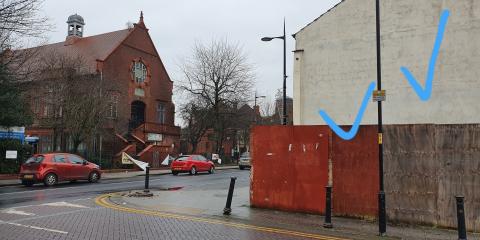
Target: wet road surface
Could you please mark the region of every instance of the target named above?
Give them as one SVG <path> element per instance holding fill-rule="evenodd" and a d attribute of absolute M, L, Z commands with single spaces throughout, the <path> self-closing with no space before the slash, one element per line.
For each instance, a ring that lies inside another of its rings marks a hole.
<path fill-rule="evenodd" d="M 144 176 L 120 179 L 102 180 L 98 183 L 90 183 L 85 181 L 81 181 L 73 183 L 67 182 L 63 182 L 53 187 L 46 187 L 42 184 L 36 184 L 32 187 L 18 186 L 12 186 L 0 187 L 0 208 L 5 208 L 43 203 L 48 202 L 70 200 L 78 198 L 89 198 L 98 196 L 99 194 L 140 189 L 144 188 Z M 228 187 L 230 176 L 237 176 L 239 180 L 236 185 L 244 186 L 248 186 L 249 182 L 249 171 L 233 170 L 223 170 L 214 172 L 216 174 L 200 173 L 194 177 L 187 174 L 181 174 L 177 176 L 168 175 L 150 176 L 150 189 L 154 190 L 158 190 L 176 187 L 197 187 L 201 188 L 210 185 L 219 185 Z"/>

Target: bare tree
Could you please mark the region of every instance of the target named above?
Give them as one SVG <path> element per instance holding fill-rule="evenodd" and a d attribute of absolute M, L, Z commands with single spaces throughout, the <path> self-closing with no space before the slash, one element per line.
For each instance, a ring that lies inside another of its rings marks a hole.
<path fill-rule="evenodd" d="M 30 125 L 32 117 L 30 113 L 29 107 L 24 100 L 17 82 L 22 79 L 21 69 L 25 71 L 25 62 L 33 55 L 35 51 L 26 50 L 22 51 L 15 51 L 11 49 L 21 49 L 22 43 L 26 42 L 25 37 L 36 38 L 40 37 L 48 28 L 47 19 L 38 15 L 42 0 L 0 0 L 0 112 L 2 112 L 2 117 L 0 117 L 0 125 L 8 127 L 13 126 L 21 126 Z"/>
<path fill-rule="evenodd" d="M 51 27 L 46 17 L 39 15 L 43 0 L 0 0 L 0 55 L 1 63 L 7 66 L 11 72 L 15 74 L 17 79 L 20 77 L 18 75 L 24 75 L 26 70 L 25 63 L 31 58 L 35 57 L 37 50 L 36 48 L 27 49 L 27 43 L 33 40 L 38 41 L 36 45 L 45 41 L 44 33 L 50 29 Z M 19 49 L 25 49 L 20 51 Z M 20 71 L 24 72 L 21 74 Z"/>
<path fill-rule="evenodd" d="M 105 114 L 109 106 L 109 99 L 108 95 L 102 93 L 101 88 L 104 87 L 96 75 L 87 75 L 79 75 L 69 86 L 68 93 L 65 100 L 66 104 L 65 115 L 66 123 L 66 127 L 73 143 L 73 152 L 77 152 L 79 145 L 90 137 L 94 137 L 97 132 L 102 129 L 102 126 L 105 121 Z"/>
<path fill-rule="evenodd" d="M 198 144 L 207 131 L 212 125 L 210 118 L 211 114 L 211 110 L 208 108 L 192 101 L 184 105 L 180 110 L 181 116 L 186 126 L 183 129 L 182 134 L 192 148 L 191 151 L 193 153 L 196 151 Z"/>
<path fill-rule="evenodd" d="M 206 103 L 208 107 L 212 109 L 212 119 L 216 137 L 216 152 L 220 151 L 228 126 L 229 114 L 231 114 L 232 105 L 237 102 L 244 102 L 251 96 L 254 80 L 253 67 L 247 63 L 247 59 L 242 50 L 238 45 L 231 45 L 226 40 L 218 41 L 213 40 L 208 46 L 198 43 L 194 46 L 191 58 L 187 59 L 181 67 L 184 76 L 184 80 L 180 82 L 179 88 L 188 93 L 193 100 L 197 99 Z"/>
<path fill-rule="evenodd" d="M 67 56 L 54 52 L 50 52 L 38 59 L 41 63 L 36 80 L 28 83 L 29 96 L 43 105 L 45 110 L 39 114 L 39 125 L 53 129 L 53 149 L 69 150 L 66 147 L 67 134 L 73 145 L 73 152 L 77 152 L 80 144 L 91 137 L 102 131 L 102 127 L 109 116 L 107 114 L 111 107 L 111 93 L 118 93 L 114 85 L 102 80 L 98 74 L 90 72 L 86 63 L 82 57 L 74 56 L 76 57 Z"/>
<path fill-rule="evenodd" d="M 11 49 L 15 48 L 19 43 L 19 39 L 23 37 L 41 37 L 43 33 L 49 29 L 49 26 L 47 22 L 47 18 L 38 15 L 43 0 L 0 0 L 0 50 Z"/>
<path fill-rule="evenodd" d="M 257 121 L 257 124 L 260 125 L 269 125 L 273 124 L 272 119 L 273 121 L 272 117 L 275 113 L 275 102 L 269 97 L 260 103 L 260 114 L 261 116 L 259 121 Z"/>

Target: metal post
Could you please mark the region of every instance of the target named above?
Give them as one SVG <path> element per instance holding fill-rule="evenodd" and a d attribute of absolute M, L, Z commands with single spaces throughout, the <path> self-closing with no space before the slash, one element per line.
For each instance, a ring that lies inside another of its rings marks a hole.
<path fill-rule="evenodd" d="M 102 139 L 103 141 L 102 136 L 102 134 L 100 134 L 100 139 L 99 154 L 99 160 L 98 162 L 100 167 L 102 167 Z"/>
<path fill-rule="evenodd" d="M 237 177 L 231 177 L 231 179 L 228 194 L 225 209 L 224 207 L 223 214 L 226 215 L 230 215 L 231 211 L 231 205 L 234 189 L 236 178 Z"/>
<path fill-rule="evenodd" d="M 326 186 L 326 204 L 325 221 L 322 227 L 328 228 L 332 228 L 333 226 L 331 220 L 331 213 L 332 215 L 331 208 L 331 200 L 332 186 Z"/>
<path fill-rule="evenodd" d="M 264 37 L 260 40 L 265 41 L 270 41 L 273 39 L 282 39 L 283 41 L 283 108 L 282 115 L 284 115 L 280 117 L 283 125 L 287 125 L 287 113 L 286 94 L 286 81 L 287 77 L 286 72 L 286 36 L 285 17 L 284 20 L 284 25 L 283 34 L 282 36 L 274 37 Z"/>
<path fill-rule="evenodd" d="M 257 103 L 256 105 L 257 99 L 256 91 L 255 90 L 255 94 L 254 107 L 254 121 L 255 125 L 257 122 L 257 118 L 256 107 Z"/>
<path fill-rule="evenodd" d="M 148 193 L 149 191 L 149 170 L 150 166 L 146 166 L 146 170 L 145 181 L 145 187 L 144 192 Z"/>
<path fill-rule="evenodd" d="M 284 43 L 283 62 L 283 78 L 284 76 L 283 83 L 283 125 L 287 125 L 287 113 L 286 94 L 286 81 L 287 77 L 286 72 L 286 39 L 285 22 L 285 18 L 284 20 L 284 28 L 283 39 Z"/>
<path fill-rule="evenodd" d="M 378 133 L 379 155 L 379 183 L 378 204 L 379 232 L 380 236 L 384 235 L 386 231 L 386 202 L 384 188 L 384 183 L 383 160 L 383 145 L 382 112 L 382 101 L 378 101 Z M 380 21 L 380 0 L 376 0 L 376 38 L 377 60 L 377 90 L 380 91 L 381 89 L 381 54 Z"/>
<path fill-rule="evenodd" d="M 457 217 L 458 227 L 457 225 L 458 233 L 458 239 L 461 240 L 467 240 L 466 227 L 465 221 L 464 202 L 464 197 L 462 196 L 456 196 Z"/>

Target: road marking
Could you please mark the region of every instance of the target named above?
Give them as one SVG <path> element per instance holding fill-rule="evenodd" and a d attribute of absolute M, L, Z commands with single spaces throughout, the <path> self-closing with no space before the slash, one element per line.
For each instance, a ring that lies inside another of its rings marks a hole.
<path fill-rule="evenodd" d="M 11 208 L 3 210 L 2 209 L 1 213 L 12 214 L 27 216 L 32 216 L 36 214 L 26 212 L 19 210 L 18 210 L 14 208 Z"/>
<path fill-rule="evenodd" d="M 69 203 L 67 202 L 52 202 L 50 203 L 45 203 L 40 205 L 43 206 L 47 206 L 62 207 L 66 207 L 83 208 L 89 208 L 87 207 L 82 205 Z"/>
<path fill-rule="evenodd" d="M 38 227 L 37 226 L 27 225 L 12 222 L 8 222 L 0 220 L 0 224 L 7 224 L 16 226 L 29 228 L 34 229 L 47 231 L 52 232 L 64 234 L 68 234 L 68 232 L 54 229 Z"/>
<path fill-rule="evenodd" d="M 447 22 L 449 15 L 449 10 L 443 10 L 438 28 L 438 30 L 431 56 L 428 69 L 427 76 L 424 90 L 418 82 L 413 75 L 407 68 L 402 66 L 400 69 L 405 76 L 407 80 L 415 91 L 416 93 L 422 101 L 426 101 L 430 99 L 432 91 L 432 84 L 435 70 L 435 66 L 443 38 Z"/>
<path fill-rule="evenodd" d="M 168 218 L 206 223 L 222 225 L 232 227 L 259 231 L 293 236 L 310 238 L 314 239 L 325 240 L 347 240 L 346 238 L 342 238 L 332 237 L 315 234 L 293 231 L 283 229 L 275 228 L 264 227 L 246 224 L 230 222 L 219 220 L 204 218 L 181 215 L 177 214 L 173 214 L 155 211 L 151 211 L 138 209 L 129 208 L 111 204 L 107 199 L 116 194 L 105 194 L 101 195 L 94 200 L 96 204 L 103 207 L 125 212 L 147 215 Z"/>
<path fill-rule="evenodd" d="M 29 207 L 39 206 L 39 204 L 34 204 L 36 205 L 27 205 L 12 207 L 11 208 L 12 209 L 24 208 Z M 92 198 L 82 198 L 78 199 L 70 200 L 73 202 L 78 201 L 89 200 Z M 11 209 L 9 208 L 5 208 L 5 209 L 0 208 L 0 211 L 6 210 L 7 209 Z"/>

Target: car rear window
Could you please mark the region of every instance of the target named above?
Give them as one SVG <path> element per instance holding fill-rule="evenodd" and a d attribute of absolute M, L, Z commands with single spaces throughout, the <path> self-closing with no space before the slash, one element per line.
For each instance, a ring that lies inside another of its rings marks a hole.
<path fill-rule="evenodd" d="M 179 157 L 175 160 L 179 161 L 188 160 L 189 158 L 189 156 L 182 156 L 180 157 Z"/>
<path fill-rule="evenodd" d="M 25 163 L 27 164 L 36 163 L 41 163 L 44 159 L 45 157 L 43 155 L 39 155 L 37 156 L 33 156 L 27 159 Z"/>

